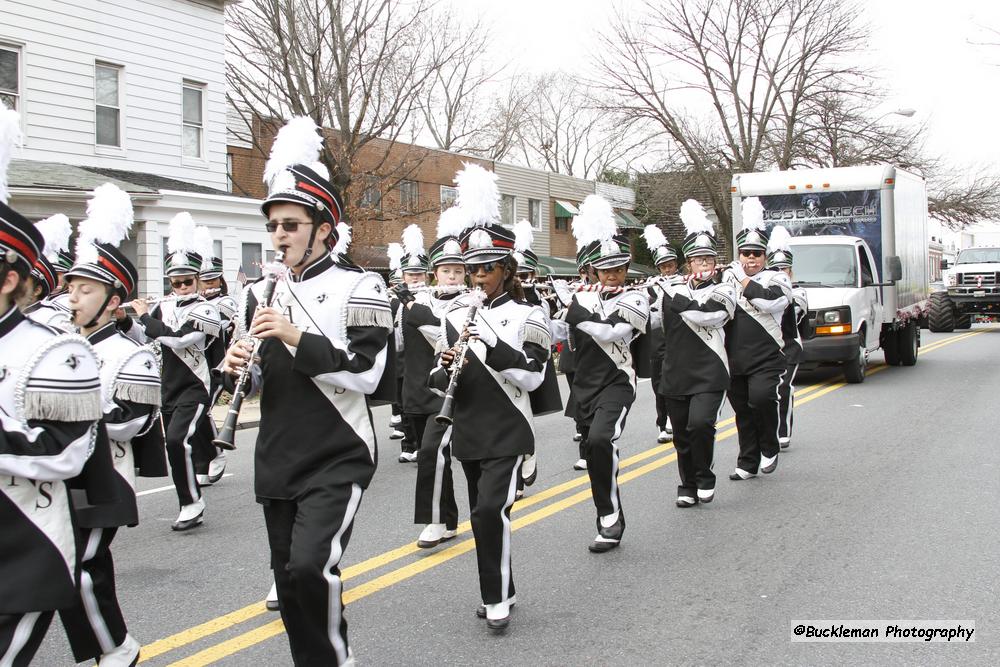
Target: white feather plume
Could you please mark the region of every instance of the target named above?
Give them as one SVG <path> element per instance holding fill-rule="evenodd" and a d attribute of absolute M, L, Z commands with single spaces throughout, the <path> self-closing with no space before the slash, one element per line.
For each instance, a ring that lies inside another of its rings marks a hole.
<path fill-rule="evenodd" d="M 323 140 L 314 121 L 310 117 L 300 116 L 291 119 L 280 129 L 272 145 L 270 156 L 266 164 L 263 176 L 264 182 L 270 184 L 270 192 L 286 189 L 286 179 L 276 181 L 276 177 L 295 164 L 303 164 L 321 173 L 324 178 L 328 178 L 327 169 L 318 161 L 323 145 Z"/>
<path fill-rule="evenodd" d="M 352 229 L 346 222 L 339 222 L 336 227 L 338 235 L 338 240 L 331 252 L 337 258 L 345 256 L 348 251 L 352 238 Z"/>
<path fill-rule="evenodd" d="M 764 231 L 765 227 L 764 220 L 764 209 L 758 197 L 750 197 L 743 200 L 741 206 L 743 230 L 747 230 Z"/>
<path fill-rule="evenodd" d="M 680 217 L 687 234 L 714 233 L 712 222 L 708 217 L 701 204 L 697 200 L 689 199 L 683 202 L 680 211 Z"/>
<path fill-rule="evenodd" d="M 93 244 L 109 244 L 117 247 L 128 235 L 134 220 L 134 214 L 130 196 L 114 184 L 105 183 L 95 189 L 86 207 L 87 218 L 79 224 L 79 236 L 77 242 L 77 262 L 90 263 L 97 261 L 97 254 Z"/>
<path fill-rule="evenodd" d="M 59 213 L 35 223 L 45 240 L 44 254 L 51 261 L 55 261 L 59 252 L 66 252 L 69 248 L 69 243 L 72 231 L 69 219 L 66 215 Z"/>
<path fill-rule="evenodd" d="M 767 249 L 769 253 L 780 251 L 790 251 L 790 240 L 791 236 L 786 228 L 777 224 L 772 230 L 769 239 Z"/>
<path fill-rule="evenodd" d="M 207 227 L 200 225 L 196 227 L 194 234 L 194 251 L 202 257 L 202 262 L 201 271 L 207 271 L 212 269 L 212 260 L 215 255 L 214 248 L 214 243 L 210 232 Z"/>
<path fill-rule="evenodd" d="M 21 144 L 21 127 L 19 114 L 15 111 L 7 108 L 0 101 L 0 202 L 7 203 L 9 196 L 7 174 L 10 162 L 13 158 L 15 148 Z"/>
<path fill-rule="evenodd" d="M 492 237 L 483 229 L 477 229 L 471 233 L 468 239 L 468 247 L 471 249 L 481 249 L 493 247 Z"/>
<path fill-rule="evenodd" d="M 388 244 L 387 249 L 388 261 L 388 268 L 392 271 L 400 270 L 402 265 L 401 262 L 402 258 L 405 253 L 402 244 L 393 242 Z"/>
<path fill-rule="evenodd" d="M 456 237 L 460 236 L 464 229 L 469 226 L 469 219 L 467 214 L 464 210 L 457 206 L 451 206 L 439 215 L 437 230 L 437 238 L 442 238 L 446 236 L 452 236 Z"/>
<path fill-rule="evenodd" d="M 660 228 L 653 224 L 645 225 L 642 235 L 649 250 L 655 253 L 656 249 L 662 246 L 668 245 L 668 241 Z"/>
<path fill-rule="evenodd" d="M 514 244 L 515 251 L 522 252 L 531 249 L 533 242 L 533 232 L 531 223 L 527 219 L 523 219 L 514 224 L 513 229 L 515 239 Z"/>
<path fill-rule="evenodd" d="M 406 255 L 414 256 L 421 255 L 425 253 L 423 234 L 421 228 L 416 224 L 411 224 L 404 229 L 402 233 L 402 244 Z"/>
<path fill-rule="evenodd" d="M 171 219 L 168 229 L 168 237 L 167 250 L 169 254 L 181 252 L 195 252 L 194 242 L 195 234 L 195 222 L 192 217 L 188 212 L 180 212 Z"/>
<path fill-rule="evenodd" d="M 476 164 L 470 163 L 464 163 L 464 168 L 457 173 L 455 177 L 458 192 L 457 199 L 457 206 L 461 207 L 467 216 L 466 227 L 473 226 L 484 226 L 491 223 L 497 223 L 500 219 L 500 213 L 499 208 L 500 196 L 497 184 L 497 175 Z"/>
<path fill-rule="evenodd" d="M 594 241 L 603 241 L 612 239 L 617 230 L 613 208 L 601 195 L 588 195 L 579 208 L 579 215 L 575 216 L 572 223 L 573 234 L 577 241 L 579 248 Z"/>

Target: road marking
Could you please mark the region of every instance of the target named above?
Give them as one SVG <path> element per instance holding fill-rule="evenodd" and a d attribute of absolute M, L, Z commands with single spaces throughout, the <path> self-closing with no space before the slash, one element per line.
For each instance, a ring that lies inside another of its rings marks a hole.
<path fill-rule="evenodd" d="M 136 497 L 140 497 L 153 494 L 175 489 L 175 485 L 168 485 L 147 490 L 136 493 Z M 222 479 L 232 477 L 234 473 L 227 473 L 222 476 Z"/>

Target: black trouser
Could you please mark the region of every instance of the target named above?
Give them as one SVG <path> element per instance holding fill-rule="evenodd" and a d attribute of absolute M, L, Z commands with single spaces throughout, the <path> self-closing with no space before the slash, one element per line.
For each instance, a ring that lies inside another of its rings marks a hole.
<path fill-rule="evenodd" d="M 271 565 L 276 583 L 281 615 L 288 637 L 294 664 L 298 666 L 324 666 L 344 663 L 348 657 L 347 624 L 343 612 L 341 571 L 339 565 L 350 538 L 354 519 L 363 494 L 361 485 L 344 483 L 314 486 L 297 500 L 266 500 L 263 508 L 271 554 Z"/>
<path fill-rule="evenodd" d="M 779 409 L 779 438 L 791 438 L 793 422 L 794 396 L 793 398 L 794 388 L 793 384 L 798 368 L 798 364 L 792 364 L 788 366 L 786 371 L 779 386 L 779 394 L 780 398 Z"/>
<path fill-rule="evenodd" d="M 27 667 L 32 664 L 32 660 L 40 645 L 51 623 L 54 614 L 53 610 L 15 614 L 0 614 L 0 664 L 16 667 Z"/>
<path fill-rule="evenodd" d="M 201 497 L 200 488 L 196 479 L 196 474 L 207 474 L 209 464 L 216 454 L 212 441 L 211 428 L 208 418 L 206 405 L 198 403 L 166 407 L 162 412 L 165 433 L 166 449 L 172 478 L 178 497 L 179 502 L 182 507 L 196 501 Z"/>
<path fill-rule="evenodd" d="M 569 390 L 569 395 L 567 398 L 567 415 L 574 419 L 576 433 L 582 434 L 585 424 L 579 417 L 579 412 L 572 389 L 576 372 L 569 371 L 564 373 L 567 379 Z M 578 444 L 579 456 L 580 459 L 585 459 L 586 455 L 584 441 L 582 438 Z M 575 406 L 570 411 L 570 405 Z"/>
<path fill-rule="evenodd" d="M 654 394 L 656 414 L 656 425 L 659 431 L 665 431 L 668 418 L 668 413 L 666 397 L 660 393 L 660 387 L 662 380 L 662 374 L 663 356 L 657 356 L 651 358 L 650 366 L 651 370 L 651 384 Z"/>
<path fill-rule="evenodd" d="M 471 514 L 470 518 L 476 546 L 481 595 L 484 604 L 495 604 L 509 599 L 515 592 L 512 575 L 510 547 L 511 541 L 510 510 L 515 498 L 517 478 L 523 456 L 461 461 L 467 479 Z"/>
<path fill-rule="evenodd" d="M 447 529 L 452 530 L 457 528 L 458 512 L 454 491 L 451 463 L 451 427 L 436 423 L 432 415 L 409 414 L 418 433 L 422 433 L 420 450 L 418 454 L 414 520 L 415 524 L 445 523 Z"/>
<path fill-rule="evenodd" d="M 678 496 L 686 496 L 695 497 L 698 489 L 705 491 L 714 489 L 716 478 L 713 470 L 716 423 L 725 394 L 725 391 L 700 393 L 686 396 L 671 396 L 666 399 L 669 413 L 674 432 L 673 445 L 676 451 L 681 484 L 678 488 Z"/>
<path fill-rule="evenodd" d="M 737 467 L 747 472 L 756 474 L 760 466 L 762 456 L 772 458 L 779 453 L 778 435 L 779 413 L 778 387 L 784 371 L 775 370 L 756 373 L 751 375 L 732 375 L 731 380 L 729 399 L 734 410 L 740 449 Z"/>
<path fill-rule="evenodd" d="M 117 597 L 113 562 L 110 546 L 117 532 L 117 528 L 85 529 L 84 535 L 85 545 L 81 565 L 81 579 L 75 606 L 60 611 L 60 617 L 68 637 L 76 663 L 95 659 L 125 642 L 127 629 Z"/>
<path fill-rule="evenodd" d="M 613 514 L 621 509 L 620 494 L 617 480 L 619 467 L 619 452 L 616 442 L 622 433 L 629 407 L 616 402 L 598 406 L 589 424 L 585 424 L 582 431 L 585 456 L 590 480 L 593 500 L 599 517 Z"/>

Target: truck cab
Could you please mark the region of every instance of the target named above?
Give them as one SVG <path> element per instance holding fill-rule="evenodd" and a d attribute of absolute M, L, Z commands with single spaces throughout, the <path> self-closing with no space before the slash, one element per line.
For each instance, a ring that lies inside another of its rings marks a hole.
<path fill-rule="evenodd" d="M 932 293 L 929 317 L 930 330 L 937 332 L 949 332 L 955 329 L 970 328 L 973 315 L 1000 317 L 1000 247 L 976 247 L 960 250 L 954 265 L 943 273 L 943 291 Z"/>

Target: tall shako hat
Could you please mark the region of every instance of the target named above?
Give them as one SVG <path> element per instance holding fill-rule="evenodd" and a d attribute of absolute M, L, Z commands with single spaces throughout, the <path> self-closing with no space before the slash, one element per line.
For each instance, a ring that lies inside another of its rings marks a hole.
<path fill-rule="evenodd" d="M 222 259 L 215 256 L 214 243 L 210 231 L 207 227 L 199 225 L 195 230 L 195 234 L 194 243 L 196 251 L 201 257 L 202 261 L 199 273 L 199 277 L 204 280 L 213 280 L 222 277 L 223 271 L 223 266 Z"/>
<path fill-rule="evenodd" d="M 655 225 L 651 224 L 645 227 L 643 233 L 643 237 L 649 249 L 653 254 L 654 258 L 654 265 L 658 266 L 668 261 L 677 261 L 678 257 L 675 251 L 669 243 L 660 228 Z"/>
<path fill-rule="evenodd" d="M 763 217 L 764 209 L 758 197 L 750 197 L 743 200 L 741 206 L 743 229 L 736 235 L 736 250 L 749 249 L 767 250 L 768 240 Z"/>
<path fill-rule="evenodd" d="M 57 273 L 64 273 L 70 269 L 76 261 L 74 255 L 70 250 L 70 239 L 72 231 L 69 219 L 66 215 L 59 213 L 35 223 L 45 239 L 45 248 L 43 253 L 52 265 Z"/>
<path fill-rule="evenodd" d="M 791 268 L 793 263 L 793 254 L 790 248 L 790 235 L 787 229 L 781 226 L 775 226 L 771 232 L 767 249 L 767 268 Z"/>
<path fill-rule="evenodd" d="M 411 224 L 404 229 L 402 235 L 402 245 L 404 253 L 401 259 L 401 271 L 405 273 L 428 273 L 428 258 L 424 250 L 424 243 L 422 229 L 416 224 Z"/>
<path fill-rule="evenodd" d="M 682 245 L 682 253 L 687 258 L 698 256 L 717 256 L 716 241 L 712 223 L 700 203 L 693 199 L 689 199 L 682 203 L 680 211 L 680 217 L 687 234 Z"/>
<path fill-rule="evenodd" d="M 268 186 L 269 195 L 260 208 L 266 218 L 271 205 L 277 202 L 300 204 L 309 210 L 318 224 L 312 226 L 309 245 L 311 249 L 317 225 L 325 222 L 331 225 L 332 231 L 327 243 L 332 249 L 339 239 L 338 224 L 344 220 L 344 208 L 340 192 L 330 183 L 328 170 L 319 160 L 323 145 L 323 139 L 314 121 L 308 117 L 294 117 L 279 130 L 271 149 L 270 156 L 265 166 L 263 180 Z M 300 264 L 307 260 L 310 253 L 308 250 Z"/>
<path fill-rule="evenodd" d="M 405 252 L 401 243 L 392 242 L 387 245 L 388 266 L 390 273 L 390 280 L 398 282 L 402 277 L 402 259 Z"/>
<path fill-rule="evenodd" d="M 587 196 L 579 208 L 579 215 L 575 216 L 572 223 L 575 237 L 589 249 L 590 263 L 595 269 L 608 269 L 626 265 L 631 261 L 630 244 L 628 237 L 618 233 L 616 226 L 614 212 L 609 201 L 596 194 Z"/>
<path fill-rule="evenodd" d="M 87 218 L 79 224 L 76 252 L 77 262 L 66 274 L 67 280 L 77 277 L 87 277 L 112 286 L 123 300 L 135 290 L 138 280 L 138 270 L 119 250 L 120 243 L 127 238 L 133 223 L 133 209 L 130 196 L 113 184 L 105 183 L 94 190 L 87 204 Z"/>
<path fill-rule="evenodd" d="M 531 224 L 528 220 L 523 219 L 514 224 L 513 230 L 515 239 L 513 255 L 518 265 L 518 271 L 522 273 L 530 271 L 534 272 L 538 270 L 538 257 L 531 247 L 533 243 L 533 232 Z"/>
<path fill-rule="evenodd" d="M 0 258 L 14 266 L 19 265 L 26 276 L 34 266 L 44 244 L 42 236 L 38 229 L 25 218 L 7 205 L 9 194 L 7 183 L 7 171 L 15 148 L 20 142 L 21 137 L 19 116 L 15 111 L 7 109 L 0 102 Z"/>
<path fill-rule="evenodd" d="M 456 206 L 460 207 L 467 216 L 466 222 L 467 226 L 460 238 L 465 262 L 471 264 L 484 263 L 504 259 L 511 254 L 514 244 L 513 233 L 499 224 L 500 219 L 499 206 L 500 197 L 496 182 L 497 175 L 476 164 L 465 163 L 464 168 L 457 173 L 455 179 L 458 193 Z"/>
<path fill-rule="evenodd" d="M 49 254 L 55 255 L 53 248 L 61 239 L 51 237 L 50 235 L 59 231 L 53 227 L 45 225 L 43 220 L 34 224 L 42 235 L 43 239 L 43 248 L 31 270 L 31 274 L 36 284 L 42 287 L 41 298 L 45 298 L 55 290 L 58 283 L 58 278 L 55 267 L 49 258 Z"/>
<path fill-rule="evenodd" d="M 195 236 L 195 222 L 188 212 L 180 212 L 171 219 L 168 228 L 167 254 L 165 258 L 164 267 L 165 275 L 169 277 L 179 275 L 198 274 L 201 270 L 202 258 L 197 251 Z"/>
<path fill-rule="evenodd" d="M 452 206 L 441 213 L 438 221 L 437 238 L 428 251 L 429 264 L 433 268 L 446 264 L 460 264 L 464 263 L 462 248 L 459 238 L 466 226 L 467 214 L 457 206 Z"/>

